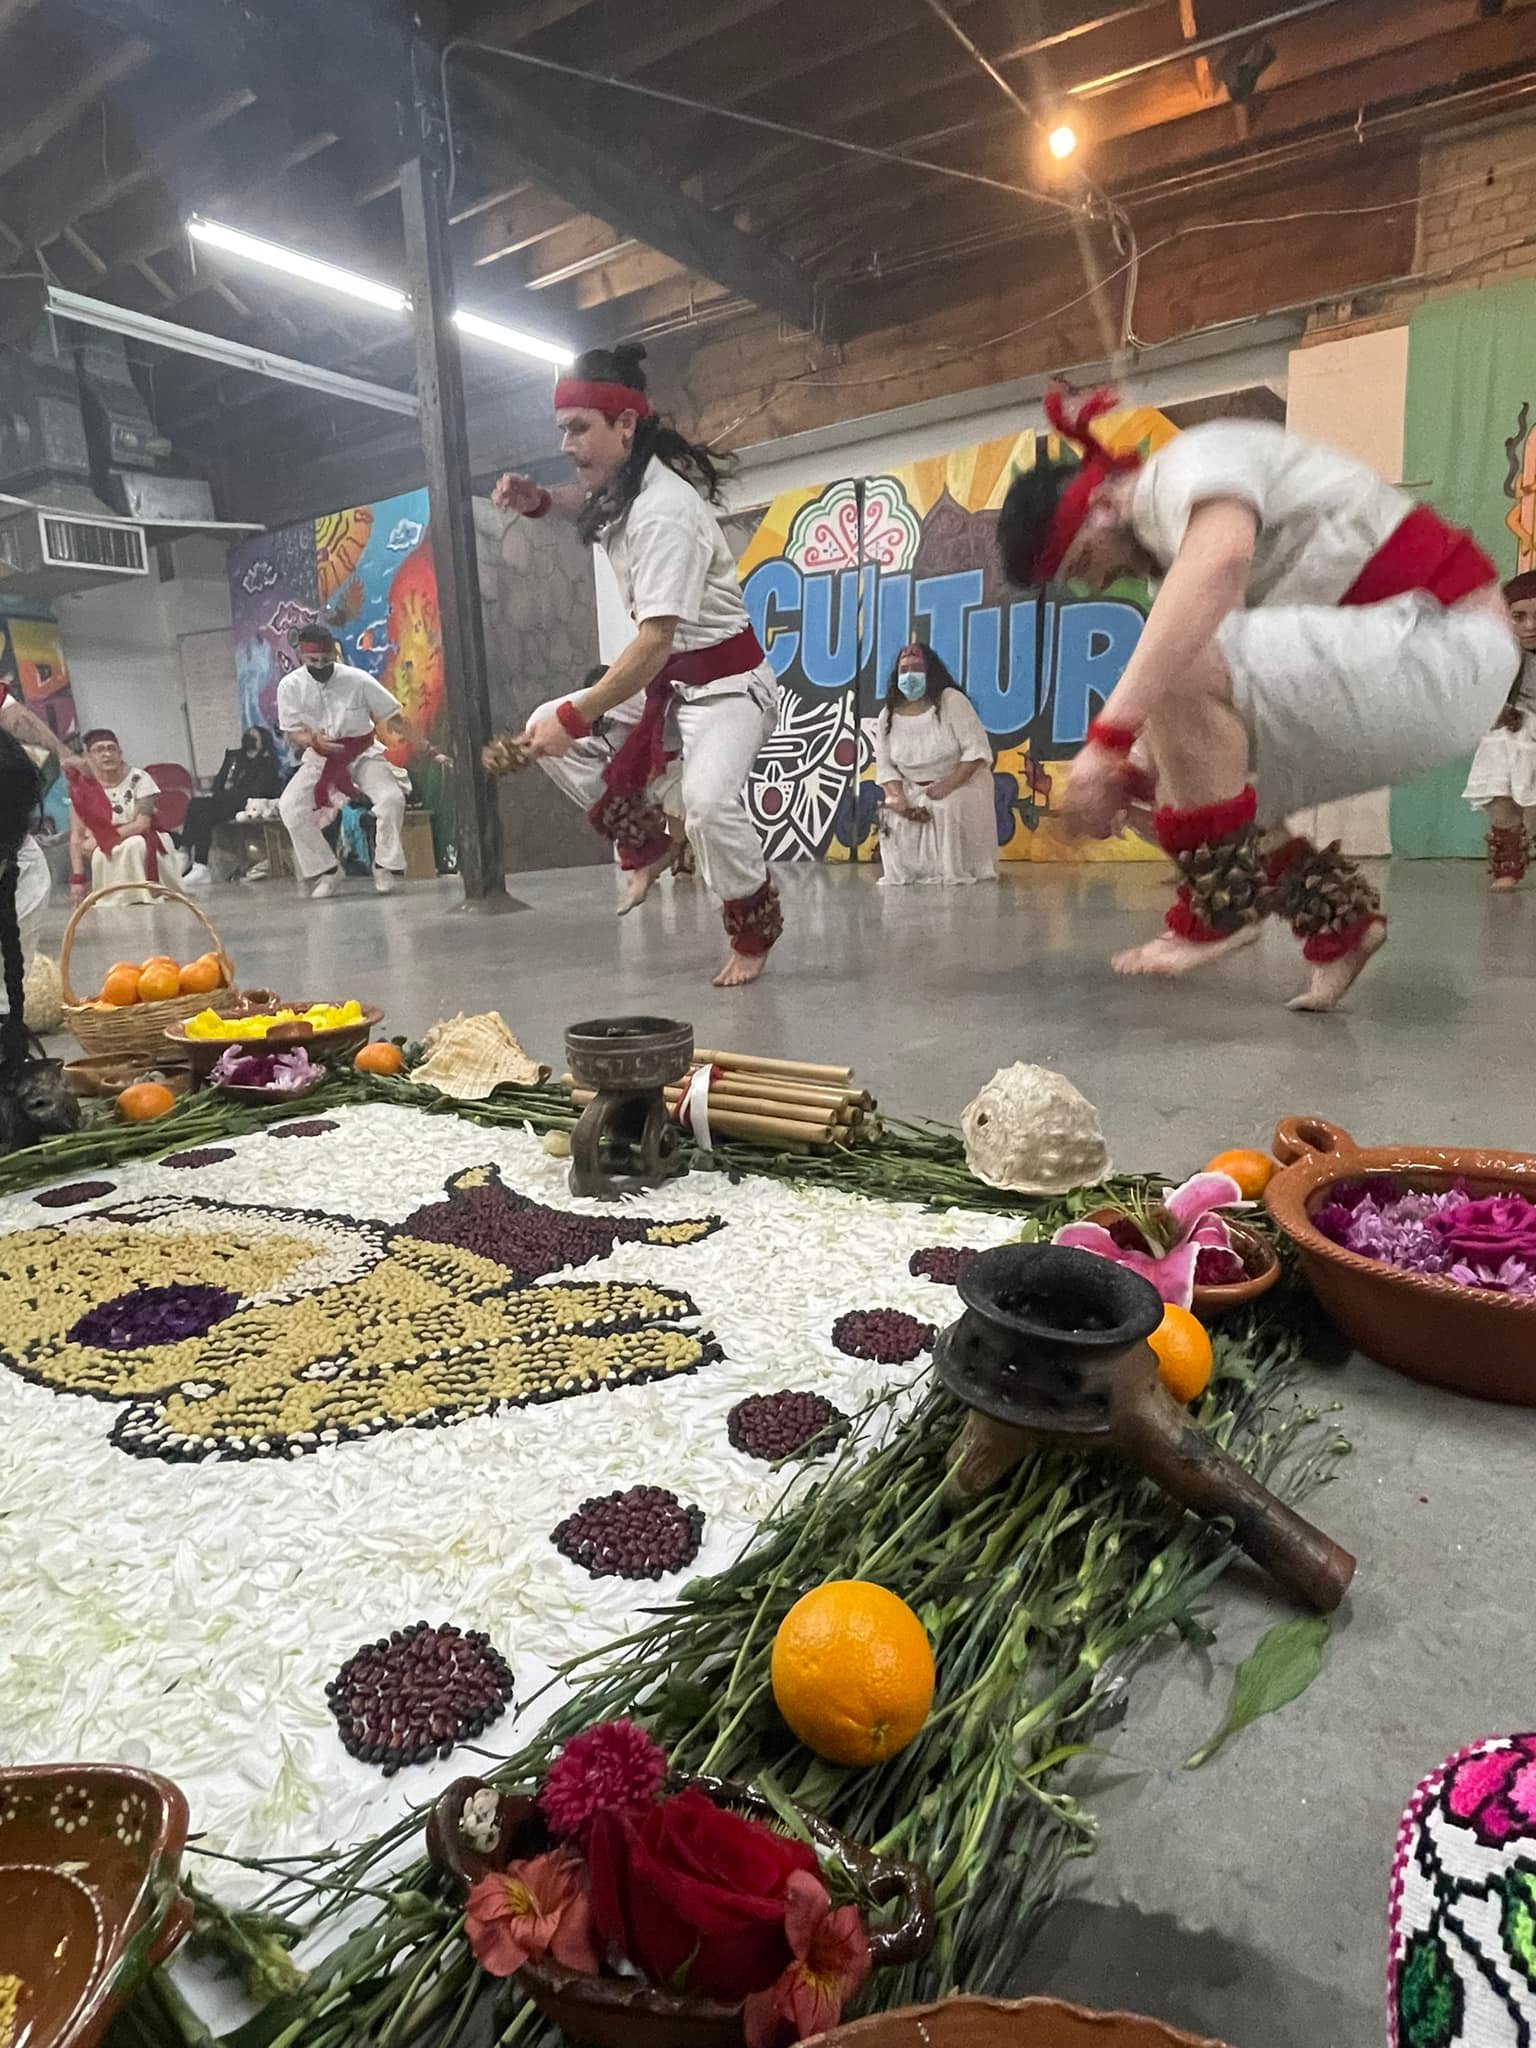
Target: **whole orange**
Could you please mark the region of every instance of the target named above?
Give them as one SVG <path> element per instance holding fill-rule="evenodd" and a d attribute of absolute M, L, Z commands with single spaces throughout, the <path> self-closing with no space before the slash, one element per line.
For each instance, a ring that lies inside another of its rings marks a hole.
<path fill-rule="evenodd" d="M 1237 1182 L 1245 1199 L 1254 1200 L 1261 1196 L 1277 1169 L 1275 1161 L 1258 1149 L 1235 1148 L 1219 1153 L 1208 1162 L 1205 1171 L 1227 1174 Z"/>
<path fill-rule="evenodd" d="M 146 965 L 139 977 L 138 990 L 139 1000 L 146 1002 L 157 1001 L 176 996 L 181 991 L 180 970 L 173 962 L 162 963 L 155 961 Z"/>
<path fill-rule="evenodd" d="M 806 1594 L 789 1610 L 777 1632 L 771 1656 L 771 1684 L 780 1713 L 798 1738 L 819 1755 L 839 1764 L 865 1766 L 882 1762 L 904 1748 L 923 1726 L 931 1709 L 935 1685 L 934 1661 L 927 1633 L 914 1611 L 894 1593 L 869 1581 L 829 1581 Z"/>
<path fill-rule="evenodd" d="M 170 1089 L 159 1083 L 151 1082 L 139 1082 L 123 1090 L 116 1099 L 116 1110 L 124 1120 L 135 1122 L 155 1120 L 169 1113 L 175 1107 L 175 1098 Z"/>
<path fill-rule="evenodd" d="M 147 957 L 141 964 L 142 969 L 147 969 L 151 967 L 177 966 L 179 964 L 168 953 Z"/>
<path fill-rule="evenodd" d="M 102 985 L 101 1000 L 110 1005 L 125 1007 L 138 1002 L 140 993 L 140 971 L 138 967 L 124 963 L 111 968 Z"/>
<path fill-rule="evenodd" d="M 358 1051 L 354 1060 L 355 1070 L 372 1075 L 392 1076 L 402 1072 L 405 1064 L 403 1054 L 398 1046 L 386 1041 L 368 1043 Z"/>
<path fill-rule="evenodd" d="M 1209 1384 L 1213 1369 L 1213 1355 L 1211 1341 L 1204 1327 L 1190 1311 L 1173 1304 L 1166 1304 L 1161 1325 L 1147 1340 L 1157 1356 L 1162 1384 L 1177 1401 L 1187 1404 L 1200 1396 Z"/>
<path fill-rule="evenodd" d="M 179 970 L 179 989 L 181 993 L 204 994 L 212 992 L 220 986 L 221 976 L 217 962 L 210 956 L 206 955 L 185 964 Z"/>

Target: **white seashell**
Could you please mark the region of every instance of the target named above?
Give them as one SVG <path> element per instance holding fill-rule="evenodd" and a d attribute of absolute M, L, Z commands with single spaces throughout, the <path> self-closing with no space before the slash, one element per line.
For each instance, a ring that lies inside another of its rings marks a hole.
<path fill-rule="evenodd" d="M 998 1071 L 962 1113 L 968 1169 L 987 1186 L 1026 1194 L 1059 1195 L 1106 1178 L 1112 1169 L 1098 1112 L 1064 1076 L 1039 1066 L 1017 1063 Z"/>

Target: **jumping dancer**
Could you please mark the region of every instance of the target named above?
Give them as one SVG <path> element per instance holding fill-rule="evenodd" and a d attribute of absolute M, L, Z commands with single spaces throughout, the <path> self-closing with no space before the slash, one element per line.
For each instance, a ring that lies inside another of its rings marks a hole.
<path fill-rule="evenodd" d="M 1264 915 L 1282 915 L 1302 941 L 1312 980 L 1292 1009 L 1331 1010 L 1387 936 L 1377 892 L 1340 850 L 1286 835 L 1284 819 L 1303 808 L 1397 783 L 1471 751 L 1507 697 L 1520 657 L 1494 566 L 1472 540 L 1350 458 L 1261 421 L 1211 423 L 1186 430 L 1147 460 L 1107 450 L 1092 428 L 1118 401 L 1103 391 L 1073 406 L 1059 390 L 1046 401 L 1051 426 L 1083 453 L 1080 465 L 1042 459 L 1013 481 L 998 522 L 1004 570 L 1019 585 L 1075 580 L 1099 589 L 1128 574 L 1162 579 L 1139 644 L 1071 768 L 1062 813 L 1082 833 L 1107 837 L 1131 807 L 1156 797 L 1152 831 L 1179 871 L 1181 884 L 1161 937 L 1115 958 L 1120 973 L 1180 976 L 1254 940 Z"/>
<path fill-rule="evenodd" d="M 1492 890 L 1502 894 L 1518 888 L 1526 873 L 1530 848 L 1526 818 L 1536 812 L 1536 572 L 1525 572 L 1503 586 L 1522 653 L 1522 662 L 1514 687 L 1493 728 L 1478 744 L 1464 795 L 1469 805 L 1488 814 L 1488 857 Z"/>
<path fill-rule="evenodd" d="M 595 829 L 613 841 L 629 879 L 627 909 L 642 901 L 656 879 L 680 859 L 683 843 L 667 819 L 679 810 L 701 877 L 721 901 L 730 951 L 714 985 L 735 987 L 757 979 L 782 928 L 782 909 L 743 795 L 753 762 L 775 726 L 778 686 L 746 614 L 729 546 L 704 501 L 718 503 L 722 460 L 657 417 L 647 395 L 640 346 L 588 351 L 555 389 L 556 420 L 579 481 L 551 491 L 520 475 L 503 475 L 493 495 L 498 507 L 538 519 L 552 510 L 574 521 L 581 539 L 602 546 L 610 561 L 637 636 L 594 685 L 539 707 L 516 742 L 584 809 Z"/>

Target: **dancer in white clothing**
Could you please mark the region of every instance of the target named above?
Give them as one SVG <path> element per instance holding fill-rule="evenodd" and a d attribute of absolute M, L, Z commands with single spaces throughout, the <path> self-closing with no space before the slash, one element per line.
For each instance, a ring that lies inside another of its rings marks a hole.
<path fill-rule="evenodd" d="M 573 520 L 582 539 L 603 546 L 637 634 L 595 685 L 540 707 L 514 744 L 585 808 L 594 827 L 614 842 L 628 875 L 631 908 L 680 856 L 682 841 L 667 824 L 680 810 L 703 882 L 721 899 L 730 951 L 714 985 L 739 986 L 757 979 L 782 928 L 781 909 L 744 796 L 751 765 L 777 720 L 777 684 L 745 611 L 730 549 L 699 493 L 717 502 L 721 467 L 714 455 L 657 418 L 646 393 L 642 347 L 589 351 L 555 387 L 556 418 L 579 482 L 551 491 L 522 476 L 504 475 L 493 493 L 499 507 L 538 519 L 552 510 Z M 485 756 L 494 770 L 500 748 L 494 743 Z"/>
<path fill-rule="evenodd" d="M 882 886 L 917 884 L 965 884 L 996 880 L 998 856 L 991 745 L 977 713 L 941 658 L 931 649 L 915 641 L 901 651 L 892 674 L 885 708 L 876 722 L 874 738 L 876 776 L 885 796 L 880 815 Z"/>
<path fill-rule="evenodd" d="M 1536 818 L 1536 572 L 1526 572 L 1503 585 L 1522 655 L 1519 675 L 1493 729 L 1478 743 L 1464 795 L 1471 807 L 1485 812 L 1488 819 L 1488 857 L 1492 891 L 1503 894 L 1518 889 L 1526 873 L 1532 844 L 1527 822 Z"/>

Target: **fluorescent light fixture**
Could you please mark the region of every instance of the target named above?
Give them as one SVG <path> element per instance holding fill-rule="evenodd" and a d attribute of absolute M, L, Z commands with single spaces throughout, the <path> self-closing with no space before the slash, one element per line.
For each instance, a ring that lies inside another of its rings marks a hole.
<path fill-rule="evenodd" d="M 460 309 L 454 313 L 455 324 L 464 334 L 530 355 L 559 367 L 569 366 L 575 359 L 574 353 L 567 348 L 509 327 L 475 313 Z"/>
<path fill-rule="evenodd" d="M 411 302 L 406 294 L 346 269 L 281 246 L 219 223 L 193 216 L 187 223 L 187 231 L 192 240 L 338 293 L 396 313 L 407 310 Z"/>
<path fill-rule="evenodd" d="M 1053 157 L 1060 161 L 1067 159 L 1076 151 L 1078 138 L 1075 131 L 1070 125 L 1062 124 L 1050 131 L 1048 138 L 1048 147 Z"/>
<path fill-rule="evenodd" d="M 213 221 L 195 215 L 187 221 L 187 233 L 195 241 L 351 298 L 397 313 L 410 311 L 413 303 L 407 294 L 351 271 Z M 575 360 L 574 353 L 565 347 L 461 308 L 454 313 L 455 324 L 465 334 L 563 368 Z"/>

